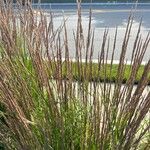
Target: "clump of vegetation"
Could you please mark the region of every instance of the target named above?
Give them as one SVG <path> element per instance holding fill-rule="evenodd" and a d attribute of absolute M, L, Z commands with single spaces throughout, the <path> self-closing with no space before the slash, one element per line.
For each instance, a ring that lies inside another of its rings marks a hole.
<path fill-rule="evenodd" d="M 144 94 L 144 91 L 149 81 L 150 63 L 150 59 L 145 66 L 142 66 L 142 73 L 136 88 L 134 86 L 136 78 L 141 66 L 142 61 L 150 40 L 149 33 L 144 41 L 141 39 L 140 32 L 141 23 L 139 26 L 132 53 L 131 64 L 128 68 L 130 73 L 124 85 L 122 85 L 124 79 L 126 67 L 125 57 L 133 21 L 132 14 L 129 18 L 122 46 L 119 63 L 116 69 L 116 78 L 113 85 L 110 79 L 113 78 L 113 65 L 115 49 L 116 45 L 117 29 L 114 38 L 113 49 L 111 63 L 108 65 L 109 41 L 107 29 L 104 33 L 102 45 L 97 65 L 94 64 L 92 59 L 94 50 L 94 32 L 91 27 L 91 9 L 89 15 L 88 37 L 84 37 L 82 28 L 80 3 L 77 3 L 78 7 L 78 17 L 77 28 L 74 38 L 76 50 L 76 59 L 75 64 L 70 58 L 70 48 L 68 44 L 67 30 L 65 20 L 61 27 L 55 30 L 53 26 L 53 18 L 51 13 L 49 19 L 40 9 L 40 15 L 35 12 L 29 4 L 23 8 L 19 5 L 15 10 L 10 3 L 6 5 L 0 5 L 0 108 L 0 139 L 0 143 L 6 150 L 19 149 L 35 149 L 39 150 L 44 149 L 52 149 L 58 150 L 63 149 L 68 150 L 73 149 L 112 150 L 116 149 L 120 150 L 137 149 L 148 149 L 150 145 L 150 131 L 149 113 L 150 105 L 150 92 Z M 100 78 L 90 80 L 96 74 L 103 75 L 103 84 Z M 84 64 L 82 60 L 82 52 L 84 48 L 86 51 L 86 59 Z M 76 74 L 78 78 L 75 82 L 74 78 Z M 106 79 L 109 73 L 110 78 Z"/>

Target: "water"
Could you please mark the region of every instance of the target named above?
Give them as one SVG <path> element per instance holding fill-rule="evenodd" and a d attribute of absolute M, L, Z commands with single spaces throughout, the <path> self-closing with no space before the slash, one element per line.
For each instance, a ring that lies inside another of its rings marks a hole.
<path fill-rule="evenodd" d="M 131 3 L 84 3 L 82 4 L 81 5 L 82 9 L 91 9 L 89 8 L 96 9 L 104 9 L 102 10 L 109 9 L 120 10 L 124 9 L 128 9 L 132 10 L 130 9 L 137 7 L 137 9 L 148 9 L 149 11 L 150 3 L 137 3 L 139 4 Z M 40 5 L 38 4 L 34 4 L 33 7 L 36 8 L 40 6 L 43 9 L 47 9 L 51 8 L 53 10 L 64 10 L 75 9 L 77 8 L 77 4 L 75 3 L 41 3 Z"/>
<path fill-rule="evenodd" d="M 84 31 L 84 35 L 86 38 L 87 34 L 89 15 L 89 9 L 92 8 L 92 29 L 95 30 L 94 50 L 93 59 L 97 59 L 98 54 L 100 50 L 103 35 L 105 28 L 109 28 L 110 45 L 109 60 L 111 57 L 112 47 L 116 26 L 118 29 L 118 33 L 116 49 L 115 54 L 115 60 L 118 60 L 120 56 L 121 48 L 126 27 L 128 19 L 132 8 L 132 10 L 134 14 L 134 20 L 128 48 L 126 56 L 126 60 L 130 60 L 132 52 L 133 45 L 141 18 L 142 18 L 143 22 L 141 28 L 142 38 L 145 39 L 149 31 L 150 27 L 150 4 L 142 3 L 138 4 L 128 3 L 97 3 L 95 4 L 82 4 L 82 23 Z M 64 4 L 41 4 L 41 8 L 47 11 L 51 11 L 54 12 L 54 24 L 55 28 L 59 27 L 62 24 L 64 15 L 67 20 L 67 25 L 68 35 L 69 45 L 71 53 L 70 52 L 71 57 L 75 57 L 75 46 L 74 40 L 73 33 L 76 29 L 77 19 L 77 12 L 76 8 L 77 8 L 76 4 L 71 3 L 67 4 L 63 3 Z M 150 46 L 149 46 L 143 61 L 147 61 L 150 57 Z M 35 9 L 36 8 L 40 6 L 34 5 Z M 83 56 L 84 54 L 84 49 L 83 51 Z"/>

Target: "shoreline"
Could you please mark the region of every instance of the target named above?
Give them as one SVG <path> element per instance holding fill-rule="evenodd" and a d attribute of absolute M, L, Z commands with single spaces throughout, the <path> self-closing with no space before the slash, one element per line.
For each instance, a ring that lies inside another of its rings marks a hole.
<path fill-rule="evenodd" d="M 146 3 L 147 2 L 142 2 L 144 3 L 140 2 L 136 3 L 137 2 L 93 2 L 91 3 L 87 2 L 83 2 L 85 3 L 81 3 L 81 5 L 150 5 L 150 2 Z M 70 3 L 72 2 L 52 2 L 50 3 L 40 3 L 40 5 L 45 5 L 49 4 L 56 5 L 77 5 L 77 3 L 76 2 L 72 3 L 74 2 Z M 39 3 L 34 3 L 31 5 L 39 5 Z"/>

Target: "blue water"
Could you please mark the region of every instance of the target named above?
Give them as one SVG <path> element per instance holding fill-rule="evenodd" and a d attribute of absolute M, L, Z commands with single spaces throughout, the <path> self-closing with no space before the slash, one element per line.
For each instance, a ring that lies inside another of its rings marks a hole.
<path fill-rule="evenodd" d="M 146 28 L 150 28 L 150 3 L 137 3 L 139 4 L 131 3 L 90 3 L 83 3 L 85 4 L 81 4 L 81 7 L 85 16 L 88 16 L 88 11 L 90 8 L 95 11 L 93 11 L 93 17 L 95 17 L 97 21 L 96 27 L 115 27 L 121 25 L 121 23 L 129 17 L 130 11 L 131 10 L 133 10 L 133 12 L 136 8 L 136 11 L 138 12 L 134 13 L 135 19 L 138 23 L 142 17 L 143 23 L 143 24 Z M 46 3 L 42 4 L 33 4 L 33 7 L 36 8 L 41 8 L 45 10 L 53 11 L 55 13 L 60 12 L 68 12 L 72 13 L 72 12 L 76 13 L 77 8 L 77 4 L 75 3 Z M 95 12 L 96 10 L 100 10 L 105 12 L 96 12 Z M 99 20 L 103 20 L 103 23 L 98 23 L 102 21 Z M 84 11 L 86 10 L 87 12 L 85 13 Z M 114 10 L 115 12 L 112 11 Z M 106 12 L 104 11 L 108 11 Z"/>
<path fill-rule="evenodd" d="M 114 10 L 119 9 L 131 9 L 137 7 L 137 9 L 150 9 L 150 3 L 137 3 L 139 4 L 131 3 L 83 3 L 85 4 L 81 4 L 82 9 L 91 9 L 89 8 L 96 9 L 116 9 Z M 65 10 L 70 9 L 77 9 L 77 4 L 75 3 L 43 3 L 41 4 L 33 4 L 33 5 L 35 8 L 40 6 L 41 8 L 46 9 L 56 9 L 60 10 L 61 9 Z"/>
<path fill-rule="evenodd" d="M 89 17 L 89 9 L 92 8 L 92 26 L 95 31 L 94 50 L 93 58 L 96 59 L 100 50 L 101 44 L 102 39 L 105 28 L 109 28 L 109 34 L 111 42 L 109 46 L 112 47 L 112 43 L 116 27 L 118 27 L 118 33 L 116 49 L 115 60 L 118 60 L 120 56 L 120 51 L 124 37 L 126 26 L 131 9 L 133 10 L 134 20 L 127 53 L 126 55 L 126 59 L 130 60 L 132 53 L 133 44 L 135 40 L 136 35 L 140 20 L 141 20 L 142 17 L 142 23 L 141 30 L 142 38 L 145 39 L 147 35 L 150 30 L 150 4 L 142 3 L 138 4 L 128 3 L 97 3 L 91 4 L 87 3 L 81 5 L 82 11 L 82 21 L 84 32 L 84 36 L 86 37 L 87 30 Z M 34 5 L 32 6 L 35 8 L 40 8 L 45 10 L 46 11 L 50 11 L 54 13 L 54 25 L 56 28 L 60 26 L 63 21 L 63 16 L 64 14 L 67 19 L 68 17 L 67 26 L 68 36 L 69 46 L 71 47 L 71 51 L 70 55 L 73 57 L 75 56 L 75 52 L 73 32 L 74 31 L 76 30 L 77 16 L 77 5 L 72 3 L 64 3 L 58 4 L 52 3 L 54 4 L 50 4 L 46 3 L 48 4 Z M 147 61 L 150 57 L 150 45 L 144 58 L 144 61 Z M 112 49 L 110 48 L 110 56 L 109 56 L 111 59 L 111 51 Z"/>

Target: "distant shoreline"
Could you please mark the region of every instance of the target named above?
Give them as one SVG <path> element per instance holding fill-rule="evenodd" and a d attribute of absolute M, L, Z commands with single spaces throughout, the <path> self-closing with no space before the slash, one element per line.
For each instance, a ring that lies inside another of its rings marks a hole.
<path fill-rule="evenodd" d="M 84 2 L 80 4 L 83 5 L 125 5 L 123 4 L 128 5 L 136 5 L 134 4 L 141 5 L 150 5 L 150 2 L 144 3 L 145 2 L 141 3 L 142 2 L 138 3 L 127 3 L 129 2 L 123 3 L 116 3 L 108 2 L 110 3 L 106 2 L 108 3 L 103 3 L 99 2 L 99 3 L 94 2 L 92 3 Z M 67 4 L 68 5 L 75 5 L 78 3 L 74 3 L 72 2 L 73 3 L 67 2 L 63 3 L 65 2 L 58 2 L 60 3 L 54 2 L 50 2 L 48 3 L 42 2 L 39 4 L 54 4 L 59 5 L 59 4 L 63 5 Z M 35 3 L 37 2 L 33 3 L 34 6 L 34 4 L 38 4 L 40 3 Z"/>

